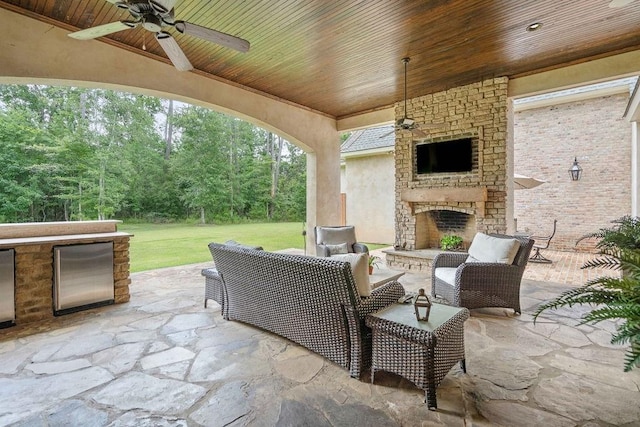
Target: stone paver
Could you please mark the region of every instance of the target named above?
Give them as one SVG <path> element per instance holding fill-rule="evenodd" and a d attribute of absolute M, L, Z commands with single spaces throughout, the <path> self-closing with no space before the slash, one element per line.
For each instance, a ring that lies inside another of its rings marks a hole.
<path fill-rule="evenodd" d="M 614 324 L 577 326 L 584 308 L 566 309 L 544 314 L 534 325 L 531 315 L 537 305 L 573 285 L 585 283 L 584 271 L 568 271 L 565 265 L 580 265 L 563 253 L 545 253 L 555 264 L 528 266 L 520 295 L 524 314 L 516 316 L 508 309 L 474 309 L 465 325 L 467 374 L 455 366 L 437 389 L 439 411 L 429 411 L 424 403 L 424 392 L 396 375 L 380 372 L 372 385 L 367 372 L 360 380 L 351 378 L 347 371 L 302 347 L 267 332 L 243 324 L 222 319 L 219 307 L 211 300 L 207 309 L 202 306 L 204 281 L 199 270 L 210 263 L 150 271 L 132 275 L 131 302 L 62 316 L 34 325 L 0 330 L 0 425 L 31 426 L 68 425 L 124 427 L 133 426 L 185 427 L 190 426 L 282 426 L 293 425 L 334 426 L 581 426 L 640 425 L 640 369 L 625 374 L 622 370 L 624 348 L 609 343 Z M 429 287 L 429 274 L 407 273 L 400 280 L 408 291 Z"/>

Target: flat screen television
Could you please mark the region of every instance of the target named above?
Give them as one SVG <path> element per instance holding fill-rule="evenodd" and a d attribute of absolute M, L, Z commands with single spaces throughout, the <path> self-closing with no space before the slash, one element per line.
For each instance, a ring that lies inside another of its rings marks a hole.
<path fill-rule="evenodd" d="M 416 174 L 422 174 L 464 172 L 472 171 L 473 163 L 472 142 L 472 138 L 464 138 L 455 140 L 430 143 L 425 143 L 416 145 Z"/>

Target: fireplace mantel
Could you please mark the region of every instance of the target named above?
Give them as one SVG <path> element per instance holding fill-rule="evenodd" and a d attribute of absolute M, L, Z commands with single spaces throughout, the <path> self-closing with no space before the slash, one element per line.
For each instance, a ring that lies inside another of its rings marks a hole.
<path fill-rule="evenodd" d="M 401 200 L 411 204 L 416 203 L 445 202 L 475 202 L 478 216 L 484 216 L 485 207 L 485 203 L 488 199 L 487 192 L 487 187 L 483 186 L 477 187 L 459 187 L 420 189 L 403 189 L 400 196 Z"/>

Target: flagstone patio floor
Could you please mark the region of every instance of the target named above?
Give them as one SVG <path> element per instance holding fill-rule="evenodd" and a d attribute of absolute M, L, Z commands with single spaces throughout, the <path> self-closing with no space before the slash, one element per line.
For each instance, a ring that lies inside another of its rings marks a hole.
<path fill-rule="evenodd" d="M 347 371 L 291 342 L 248 325 L 222 319 L 219 306 L 211 300 L 208 308 L 203 308 L 204 280 L 199 271 L 210 263 L 155 270 L 132 275 L 131 302 L 71 314 L 29 326 L 18 326 L 0 331 L 0 425 L 31 426 L 455 426 L 640 426 L 640 369 L 627 373 L 622 372 L 624 349 L 609 343 L 615 324 L 607 321 L 595 326 L 576 326 L 584 308 L 565 309 L 543 315 L 534 325 L 531 315 L 537 305 L 573 285 L 583 283 L 585 273 L 578 270 L 581 254 L 548 252 L 544 254 L 555 261 L 552 265 L 528 265 L 521 293 L 523 315 L 515 316 L 510 309 L 475 309 L 465 324 L 467 374 L 454 367 L 437 390 L 438 411 L 429 411 L 424 402 L 424 393 L 405 380 L 392 374 L 377 373 L 375 384 L 371 384 L 368 373 L 357 379 L 350 378 Z M 408 291 L 430 286 L 428 274 L 407 273 L 400 280 Z"/>

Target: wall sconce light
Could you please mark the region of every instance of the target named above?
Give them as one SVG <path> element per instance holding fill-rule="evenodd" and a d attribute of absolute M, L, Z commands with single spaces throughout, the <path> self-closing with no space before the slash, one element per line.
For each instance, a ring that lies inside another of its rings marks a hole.
<path fill-rule="evenodd" d="M 572 181 L 577 181 L 580 179 L 583 169 L 578 165 L 577 156 L 574 160 L 572 167 L 568 170 L 569 173 Z"/>

